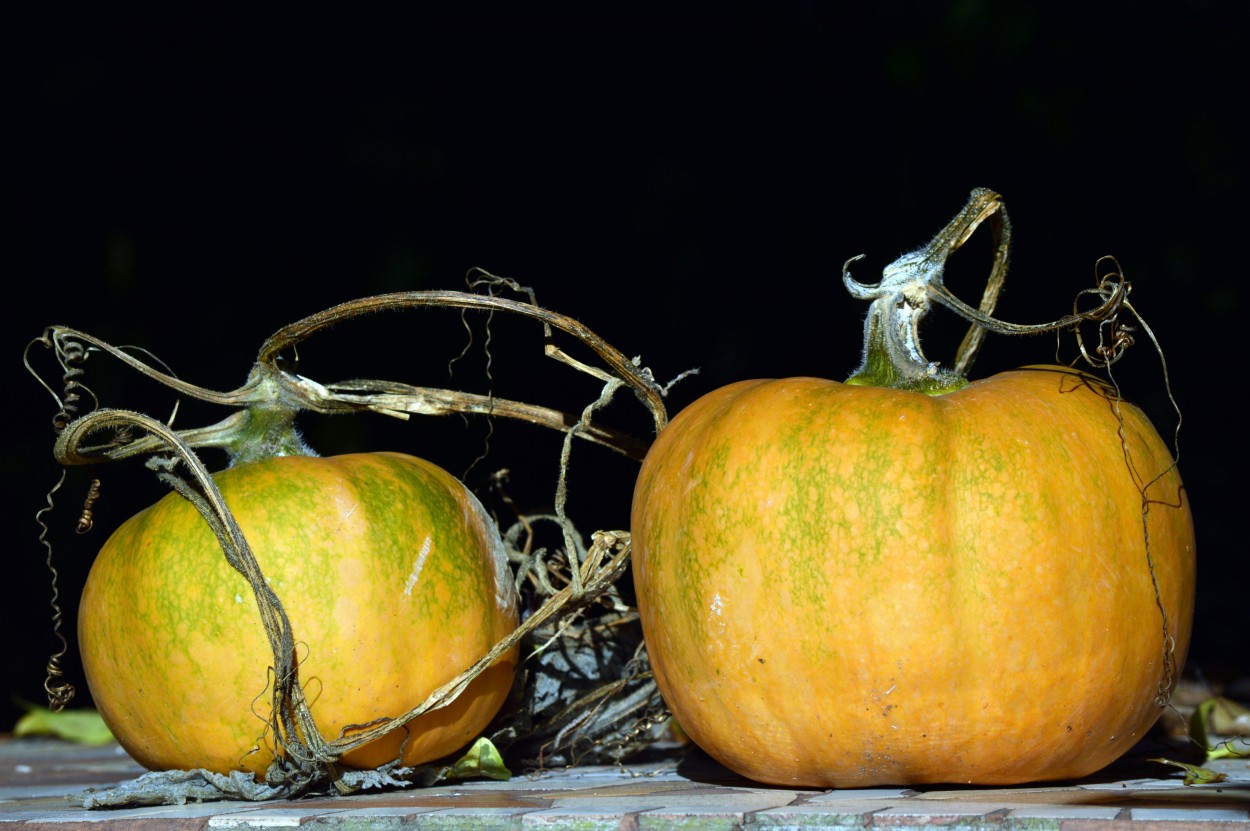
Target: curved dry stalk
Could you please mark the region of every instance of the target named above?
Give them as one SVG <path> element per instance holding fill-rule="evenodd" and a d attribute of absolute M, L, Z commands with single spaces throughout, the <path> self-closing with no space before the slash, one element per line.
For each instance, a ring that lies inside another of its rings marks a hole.
<path fill-rule="evenodd" d="M 444 389 L 419 387 L 385 381 L 350 381 L 324 387 L 297 376 L 290 376 L 292 388 L 304 390 L 305 409 L 323 414 L 373 412 L 405 419 L 412 414 L 435 416 L 463 413 L 505 416 L 557 430 L 568 430 L 579 423 L 576 417 L 563 411 L 527 403 Z M 238 411 L 212 425 L 175 431 L 180 438 L 193 448 L 231 448 L 249 418 L 247 411 Z M 578 429 L 577 436 L 615 451 L 637 461 L 645 456 L 647 445 L 635 438 L 612 428 L 591 424 Z M 153 436 L 142 436 L 123 443 L 113 442 L 81 448 L 79 452 L 100 460 L 121 460 L 160 451 L 164 446 L 162 440 Z"/>
<path fill-rule="evenodd" d="M 968 306 L 958 299 L 944 286 L 933 287 L 930 297 L 975 324 L 975 328 L 1008 335 L 1038 334 L 1067 329 L 1075 329 L 1080 323 L 1105 319 L 1115 314 L 1123 305 L 1127 290 L 1126 285 L 1113 284 L 1109 292 L 1102 295 L 1102 302 L 1095 308 L 1085 312 L 1074 313 L 1050 322 L 1038 324 L 1016 324 L 1000 320 Z M 1084 290 L 1082 294 L 1094 292 L 1098 290 Z"/>
<path fill-rule="evenodd" d="M 210 403 L 234 406 L 241 406 L 252 402 L 257 382 L 250 379 L 244 386 L 232 391 L 224 392 L 213 391 L 185 381 L 169 373 L 156 369 L 125 351 L 89 334 L 70 327 L 56 325 L 47 327 L 42 335 L 31 342 L 28 346 L 38 343 L 54 350 L 60 355 L 65 354 L 68 345 L 76 341 L 90 346 L 115 358 L 141 374 L 187 396 Z M 35 377 L 40 378 L 27 361 L 25 366 Z M 53 392 L 54 397 L 60 402 L 60 397 Z"/>
<path fill-rule="evenodd" d="M 247 580 L 253 591 L 273 654 L 274 684 L 270 723 L 276 740 L 292 758 L 299 762 L 312 762 L 332 766 L 338 757 L 317 731 L 297 676 L 295 658 L 295 643 L 290 622 L 277 596 L 269 585 L 244 535 L 211 475 L 189 445 L 174 431 L 155 419 L 133 411 L 100 409 L 79 418 L 68 424 L 57 439 L 54 449 L 55 458 L 63 465 L 89 464 L 100 460 L 100 456 L 82 447 L 90 433 L 112 428 L 141 429 L 160 441 L 164 449 L 174 455 L 156 463 L 159 477 L 193 505 L 208 524 L 217 538 L 227 562 Z M 178 461 L 189 469 L 194 484 L 172 473 Z"/>
<path fill-rule="evenodd" d="M 667 415 L 659 389 L 649 372 L 625 356 L 580 322 L 530 303 L 457 291 L 415 291 L 381 295 L 353 300 L 312 315 L 278 330 L 262 345 L 258 357 L 258 364 L 276 366 L 277 356 L 283 351 L 295 346 L 312 335 L 337 323 L 376 312 L 405 308 L 444 307 L 490 311 L 505 311 L 533 319 L 572 335 L 595 352 L 609 368 L 612 374 L 629 385 L 651 413 L 658 433 L 667 423 Z M 571 359 L 548 340 L 545 349 L 547 354 L 605 381 L 610 376 Z"/>
<path fill-rule="evenodd" d="M 53 396 L 61 410 L 56 420 L 59 428 L 76 416 L 79 391 L 91 392 L 78 381 L 87 352 L 82 345 L 108 354 L 143 375 L 183 395 L 210 403 L 250 408 L 207 427 L 176 431 L 179 437 L 193 447 L 236 448 L 251 418 L 259 418 L 262 411 L 295 413 L 300 410 L 329 414 L 369 411 L 407 420 L 410 414 L 433 415 L 472 413 L 504 416 L 563 431 L 574 429 L 575 434 L 640 461 L 648 445 L 616 430 L 582 422 L 580 417 L 555 409 L 504 399 L 380 380 L 349 380 L 326 385 L 279 367 L 277 357 L 283 350 L 295 348 L 302 340 L 335 323 L 374 312 L 404 308 L 439 307 L 510 312 L 540 321 L 544 326 L 546 354 L 602 380 L 618 378 L 631 388 L 651 413 L 657 433 L 668 423 L 661 391 L 648 370 L 629 359 L 579 322 L 529 303 L 459 292 L 427 291 L 374 296 L 345 303 L 286 326 L 266 340 L 245 385 L 226 392 L 210 390 L 185 381 L 91 335 L 69 327 L 51 326 L 27 347 L 40 344 L 53 350 L 64 371 L 64 394 L 58 395 L 25 360 L 27 368 Z M 571 334 L 595 352 L 611 370 L 606 372 L 572 359 L 550 341 L 552 327 Z M 161 439 L 150 435 L 142 440 L 89 449 L 101 459 L 121 459 L 153 451 L 161 446 Z"/>
<path fill-rule="evenodd" d="M 1002 197 L 987 189 L 975 189 L 964 209 L 948 227 L 949 253 L 955 253 L 985 220 L 992 219 L 991 228 L 994 235 L 994 260 L 978 311 L 987 318 L 992 315 L 1005 280 L 1009 261 L 1011 242 L 1011 225 Z M 960 375 L 966 375 L 978 353 L 986 332 L 982 326 L 972 323 L 957 350 L 954 371 Z"/>
<path fill-rule="evenodd" d="M 354 380 L 331 384 L 326 388 L 330 395 L 318 410 L 323 413 L 371 411 L 406 419 L 409 414 L 440 415 L 463 413 L 486 415 L 501 415 L 562 431 L 577 427 L 577 435 L 639 461 L 645 456 L 648 445 L 620 431 L 593 424 L 584 424 L 584 420 L 564 411 L 512 400 L 457 391 L 415 386 L 387 381 Z"/>
<path fill-rule="evenodd" d="M 88 464 L 106 461 L 116 461 L 168 451 L 168 443 L 163 436 L 150 434 L 145 436 L 133 437 L 123 443 L 113 440 L 103 444 L 86 445 L 84 434 L 75 444 L 66 446 L 63 450 L 67 455 L 63 464 Z M 169 431 L 190 448 L 223 448 L 228 446 L 247 416 L 246 412 L 238 411 L 208 427 L 182 429 Z"/>

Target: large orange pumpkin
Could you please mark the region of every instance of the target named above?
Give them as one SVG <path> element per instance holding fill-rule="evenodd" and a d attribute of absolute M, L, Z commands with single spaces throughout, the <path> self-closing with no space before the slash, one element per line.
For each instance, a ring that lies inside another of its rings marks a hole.
<path fill-rule="evenodd" d="M 322 735 L 333 740 L 348 726 L 400 715 L 479 659 L 518 625 L 514 593 L 498 531 L 479 503 L 453 476 L 423 460 L 393 452 L 321 458 L 285 457 L 240 465 L 214 477 L 293 625 L 300 677 Z M 227 564 L 209 528 L 188 501 L 173 493 L 131 519 L 112 535 L 94 563 L 81 602 L 79 636 L 88 683 L 102 716 L 126 751 L 147 768 L 264 771 L 274 758 L 272 737 L 266 734 L 273 658 L 249 584 Z M 402 759 L 410 765 L 450 754 L 476 737 L 503 703 L 513 681 L 515 651 L 481 674 L 452 705 L 429 713 L 344 757 L 347 765 L 371 767 L 396 759 L 409 732 Z"/>
<path fill-rule="evenodd" d="M 643 464 L 632 507 L 633 567 L 646 641 L 659 686 L 681 727 L 713 757 L 739 773 L 762 782 L 825 787 L 942 782 L 1008 783 L 1082 776 L 1111 763 L 1152 725 L 1187 652 L 1194 585 L 1194 540 L 1188 501 L 1167 448 L 1139 409 L 1113 400 L 1098 381 L 1068 369 L 1050 367 L 1008 372 L 941 396 L 807 378 L 737 383 L 710 393 L 686 409 L 662 432 Z M 1140 482 L 1149 484 L 1145 527 Z"/>

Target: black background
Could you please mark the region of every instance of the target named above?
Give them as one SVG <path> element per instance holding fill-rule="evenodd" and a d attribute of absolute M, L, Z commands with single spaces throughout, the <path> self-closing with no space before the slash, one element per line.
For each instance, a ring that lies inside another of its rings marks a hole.
<path fill-rule="evenodd" d="M 9 230 L 3 344 L 8 452 L 4 454 L 3 729 L 18 714 L 9 697 L 40 701 L 44 662 L 54 645 L 46 603 L 49 586 L 33 516 L 59 472 L 51 457 L 53 401 L 21 368 L 22 347 L 52 322 L 154 351 L 185 379 L 216 390 L 241 385 L 262 340 L 281 325 L 352 297 L 398 290 L 463 288 L 465 271 L 476 265 L 535 288 L 540 304 L 578 319 L 665 379 L 699 366 L 669 397 L 672 410 L 733 379 L 795 375 L 845 376 L 858 360 L 863 305 L 846 298 L 838 273 L 846 258 L 866 253 L 855 276 L 872 282 L 893 257 L 928 240 L 980 185 L 1004 194 L 1015 228 L 1013 264 L 999 316 L 1027 324 L 1065 315 L 1102 255 L 1115 255 L 1134 287 L 1133 301 L 1160 337 L 1184 420 L 1181 467 L 1195 509 L 1201 576 L 1191 670 L 1215 676 L 1246 672 L 1244 599 L 1250 573 L 1235 527 L 1244 442 L 1238 390 L 1244 385 L 1242 330 L 1233 318 L 1244 294 L 1240 247 L 1246 189 L 1244 24 L 1233 3 L 1180 1 L 1160 9 L 974 0 L 871 4 L 872 11 L 794 0 L 747 6 L 608 6 L 499 12 L 480 6 L 404 18 L 358 13 L 263 20 L 211 10 L 11 21 L 6 28 Z M 550 506 L 560 437 L 525 425 L 495 424 L 486 461 L 470 466 L 488 443 L 486 422 L 449 418 L 400 423 L 364 416 L 301 422 L 319 450 L 400 449 L 437 460 L 481 490 L 491 470 L 510 468 L 514 495 L 529 510 Z M 468 342 L 455 311 L 387 314 L 321 334 L 301 350 L 301 372 L 324 383 L 358 375 L 487 392 L 481 315 L 472 351 L 449 379 L 446 365 Z M 69 619 L 89 561 L 110 528 L 161 493 L 137 463 L 71 474 L 51 523 Z M 491 354 L 494 393 L 578 411 L 597 396 L 599 384 L 545 358 L 536 324 L 495 318 Z M 587 445 L 574 454 L 570 511 L 583 530 L 626 527 L 634 464 Z M 96 355 L 86 378 L 105 404 L 167 415 L 173 398 Z M 1174 426 L 1157 357 L 1143 340 L 1118 367 L 1117 377 L 1167 436 Z M 991 337 L 973 375 L 1053 359 L 1054 339 Z M 990 262 L 988 242 L 979 238 L 951 262 L 950 285 L 974 304 Z M 95 531 L 80 539 L 71 529 L 90 476 L 104 480 Z M 937 311 L 926 340 L 931 357 L 948 360 L 962 328 Z M 641 435 L 648 427 L 640 406 L 622 397 L 606 418 Z M 178 425 L 205 424 L 223 414 L 185 402 Z M 39 348 L 33 358 L 50 380 L 55 369 Z"/>

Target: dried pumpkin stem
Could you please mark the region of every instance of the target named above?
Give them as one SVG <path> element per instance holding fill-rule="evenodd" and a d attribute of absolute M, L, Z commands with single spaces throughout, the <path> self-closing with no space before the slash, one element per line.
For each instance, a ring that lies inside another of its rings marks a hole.
<path fill-rule="evenodd" d="M 578 321 L 535 305 L 505 298 L 454 291 L 420 291 L 387 294 L 353 300 L 312 315 L 280 329 L 262 345 L 258 358 L 258 364 L 276 366 L 277 355 L 317 332 L 345 320 L 381 311 L 433 306 L 466 309 L 505 311 L 538 320 L 546 327 L 552 327 L 570 334 L 593 350 L 608 367 L 612 375 L 627 383 L 652 414 L 658 433 L 667 423 L 667 415 L 659 388 L 650 374 Z M 562 359 L 563 352 L 548 340 L 546 354 Z M 590 373 L 601 378 L 599 371 Z"/>
<path fill-rule="evenodd" d="M 514 418 L 565 431 L 582 420 L 562 411 L 522 402 L 380 380 L 353 380 L 324 385 L 279 367 L 278 355 L 335 323 L 377 311 L 424 307 L 459 308 L 463 310 L 505 311 L 538 320 L 544 325 L 545 354 L 602 380 L 617 378 L 630 387 L 651 413 L 657 433 L 668 423 L 661 390 L 648 371 L 629 359 L 580 322 L 530 303 L 468 293 L 431 291 L 399 293 L 359 299 L 325 310 L 281 329 L 266 341 L 244 386 L 225 392 L 210 390 L 185 381 L 91 335 L 69 327 L 53 326 L 32 342 L 53 349 L 66 373 L 66 393 L 58 396 L 26 362 L 27 367 L 61 406 L 60 423 L 68 422 L 76 413 L 81 361 L 86 354 L 82 344 L 110 355 L 133 369 L 183 395 L 210 403 L 249 408 L 210 426 L 177 432 L 191 446 L 227 448 L 237 462 L 256 456 L 308 453 L 292 431 L 270 431 L 256 423 L 268 413 L 289 422 L 297 411 L 324 413 L 374 412 L 406 420 L 411 414 L 432 415 L 475 413 Z M 611 448 L 639 461 L 644 456 L 647 444 L 614 429 L 584 423 L 574 432 L 577 436 Z M 552 328 L 571 334 L 595 352 L 609 368 L 606 372 L 570 358 L 552 342 Z M 102 445 L 92 449 L 100 459 L 119 459 L 154 452 L 161 444 L 156 436 L 148 436 L 130 443 Z M 258 441 L 258 434 L 274 436 L 273 441 Z"/>
<path fill-rule="evenodd" d="M 950 392 L 967 384 L 966 376 L 987 331 L 1002 334 L 1033 334 L 1076 328 L 1081 322 L 1111 319 L 1125 301 L 1127 285 L 1106 282 L 1088 293 L 1098 294 L 1102 302 L 1095 308 L 1043 324 L 1023 325 L 1001 321 L 992 315 L 1005 279 L 1010 253 L 1011 227 L 1002 198 L 990 189 L 975 189 L 964 208 L 925 246 L 899 258 L 885 268 L 879 284 L 864 284 L 852 279 L 849 267 L 864 255 L 850 259 L 843 265 L 843 283 L 854 298 L 872 301 L 865 324 L 864 354 L 860 366 L 848 379 L 847 384 L 891 387 L 935 394 Z M 988 219 L 995 237 L 995 254 L 990 276 L 979 307 L 974 308 L 955 297 L 943 283 L 946 260 Z M 941 304 L 972 324 L 959 348 L 953 371 L 927 360 L 920 343 L 919 324 L 934 303 Z"/>

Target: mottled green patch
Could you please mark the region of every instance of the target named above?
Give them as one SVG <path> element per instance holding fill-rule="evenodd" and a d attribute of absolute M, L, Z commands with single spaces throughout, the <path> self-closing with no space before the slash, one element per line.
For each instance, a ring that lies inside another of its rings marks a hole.
<path fill-rule="evenodd" d="M 666 570 L 669 578 L 678 582 L 682 598 L 679 611 L 686 617 L 687 632 L 705 630 L 706 604 L 703 594 L 709 575 L 721 567 L 730 543 L 728 527 L 732 519 L 727 512 L 727 506 L 721 495 L 729 469 L 730 444 L 722 441 L 703 451 L 697 451 L 681 506 L 681 516 L 672 519 L 683 528 L 683 533 L 676 537 L 667 534 L 657 535 L 657 539 L 679 539 L 678 550 L 672 552 L 680 566 Z M 699 528 L 697 537 L 685 529 Z"/>
<path fill-rule="evenodd" d="M 374 456 L 376 465 L 353 470 L 351 485 L 362 504 L 369 505 L 369 545 L 393 574 L 393 591 L 409 590 L 415 602 L 423 603 L 419 613 L 438 620 L 443 627 L 464 626 L 464 606 L 481 606 L 484 614 L 480 624 L 487 629 L 496 591 L 492 583 L 494 572 L 485 561 L 488 556 L 475 536 L 468 509 L 460 496 L 461 485 L 442 470 L 404 457 Z M 428 551 L 418 570 L 417 565 L 428 538 Z M 485 605 L 475 601 L 484 597 L 492 599 Z M 461 602 L 472 597 L 474 602 Z"/>

